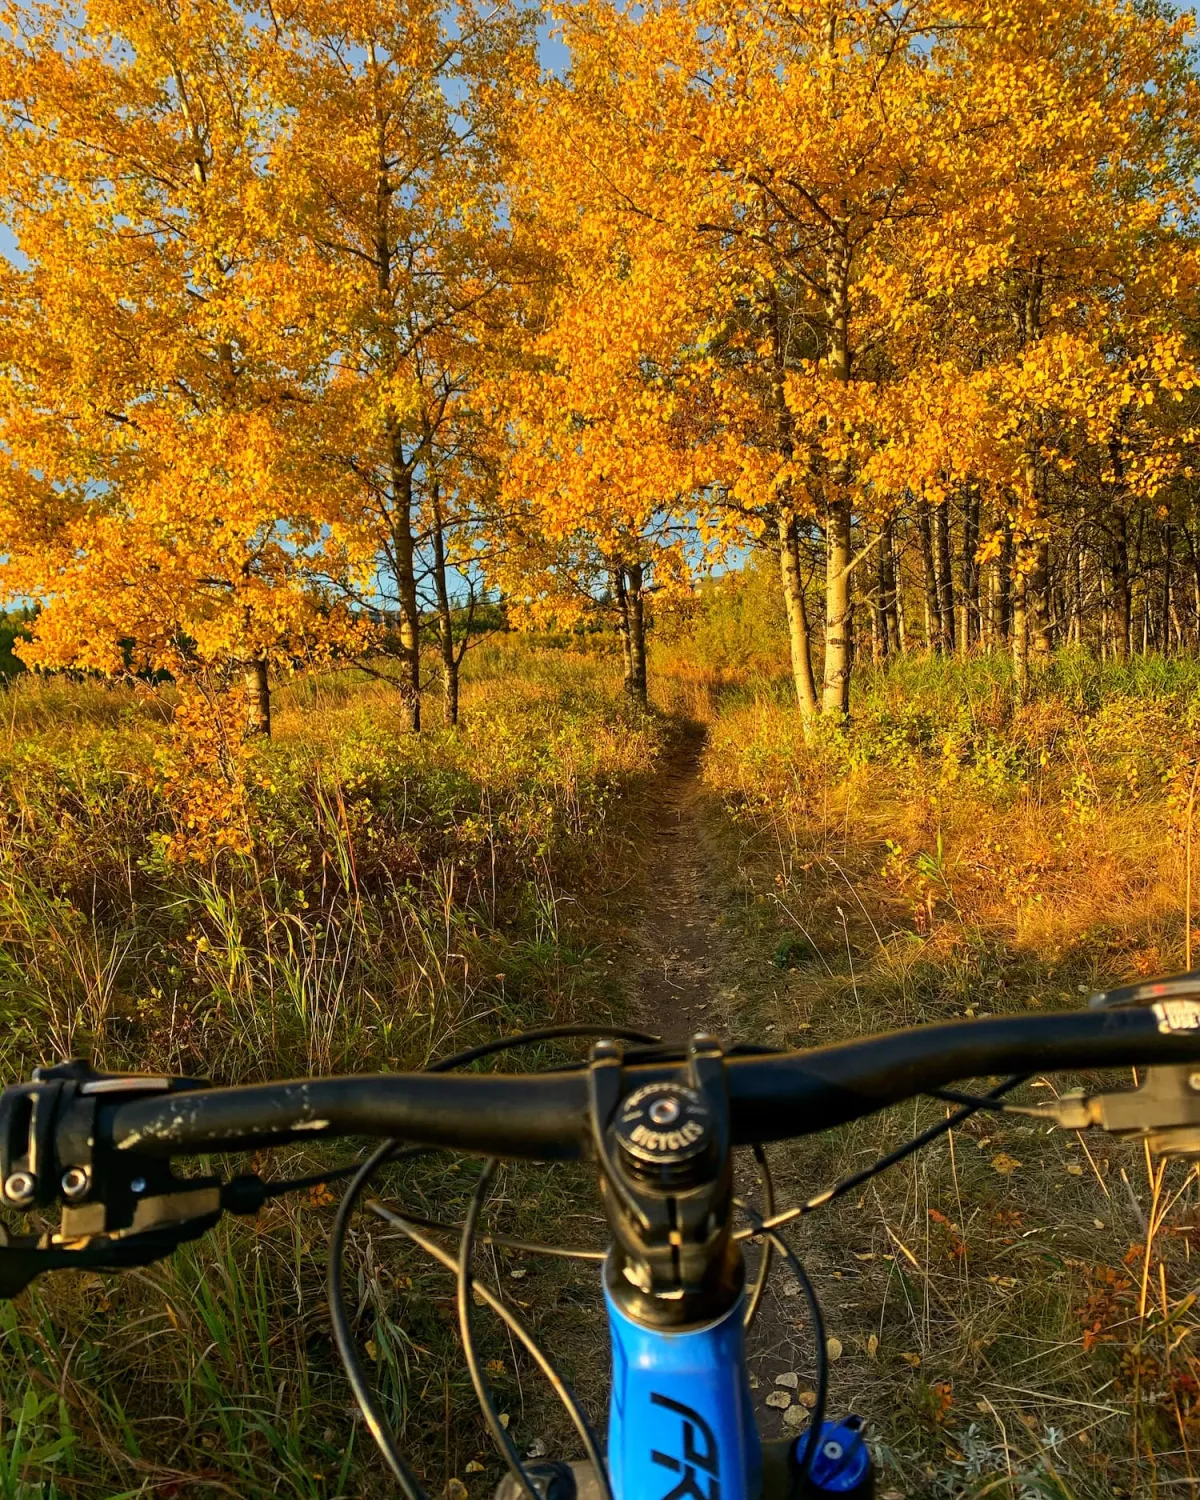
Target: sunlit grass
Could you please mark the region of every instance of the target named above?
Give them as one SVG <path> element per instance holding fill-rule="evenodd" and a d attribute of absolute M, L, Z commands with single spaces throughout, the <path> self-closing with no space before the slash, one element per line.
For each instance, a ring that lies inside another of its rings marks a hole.
<path fill-rule="evenodd" d="M 1078 1007 L 1087 993 L 1128 977 L 1183 969 L 1187 950 L 1185 899 L 1189 813 L 1200 752 L 1200 666 L 1193 661 L 1146 658 L 1120 666 L 1064 651 L 1022 705 L 1004 657 L 959 662 L 915 657 L 857 679 L 852 725 L 806 738 L 782 683 L 728 689 L 711 721 L 705 776 L 736 822 L 741 933 L 762 964 L 738 1015 L 745 1033 L 793 1046 L 977 1014 Z M 880 1484 L 906 1494 L 1098 1497 L 1187 1484 L 1195 1461 L 1197 1375 L 1191 1251 L 1198 1196 L 1186 1165 L 1152 1169 L 1139 1149 L 983 1116 L 816 1220 L 797 1237 L 829 1303 L 826 1316 L 848 1350 L 837 1381 L 877 1425 L 885 1471 Z M 787 1152 L 785 1190 L 807 1196 L 943 1115 L 944 1105 L 919 1102 Z M 1060 1077 L 1035 1083 L 1033 1099 L 1072 1083 Z"/>
<path fill-rule="evenodd" d="M 608 973 L 587 963 L 589 904 L 620 857 L 663 739 L 659 721 L 631 710 L 606 664 L 500 640 L 471 655 L 460 730 L 407 734 L 395 690 L 354 672 L 295 678 L 275 691 L 275 737 L 247 762 L 247 850 L 179 859 L 170 846 L 181 819 L 156 759 L 170 732 L 171 691 L 23 678 L 0 701 L 0 1066 L 9 1080 L 65 1055 L 90 1056 L 100 1067 L 172 1070 L 227 1081 L 334 1071 L 418 1068 L 449 1051 L 526 1025 L 609 1015 L 616 1000 Z M 233 1222 L 146 1273 L 46 1278 L 3 1312 L 0 1328 L 0 1497 L 224 1494 L 317 1497 L 392 1493 L 358 1424 L 332 1346 L 323 1297 L 323 1258 L 331 1211 L 328 1192 L 272 1207 L 251 1223 Z M 418 1465 L 436 1489 L 469 1460 L 489 1457 L 457 1358 L 446 1286 L 356 1230 L 350 1255 L 359 1330 Z M 460 1198 L 468 1179 L 444 1164 L 409 1171 L 406 1192 Z M 499 1210 L 536 1235 L 543 1205 L 563 1201 L 548 1182 L 533 1196 L 512 1172 L 520 1206 Z M 272 1171 L 306 1171 L 339 1152 L 296 1153 Z"/>

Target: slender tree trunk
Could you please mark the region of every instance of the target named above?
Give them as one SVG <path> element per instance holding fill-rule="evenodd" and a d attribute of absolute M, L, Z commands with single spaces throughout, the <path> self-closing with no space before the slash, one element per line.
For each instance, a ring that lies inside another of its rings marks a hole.
<path fill-rule="evenodd" d="M 384 428 L 388 447 L 391 557 L 400 611 L 400 635 L 405 670 L 400 686 L 411 731 L 419 732 L 421 725 L 420 607 L 418 603 L 413 528 L 413 468 L 404 450 L 404 436 L 397 412 L 389 407 L 384 414 Z M 397 345 L 394 317 L 392 211 L 395 188 L 386 142 L 386 120 L 377 100 L 375 122 L 376 135 L 374 241 L 374 260 L 380 322 L 381 365 L 386 376 L 394 373 Z"/>
<path fill-rule="evenodd" d="M 940 599 L 934 555 L 929 507 L 923 504 L 918 511 L 918 528 L 923 574 L 926 623 L 926 645 L 928 650 L 940 653 L 944 648 L 944 635 L 941 616 Z"/>
<path fill-rule="evenodd" d="M 440 490 L 436 483 L 431 486 L 432 536 L 434 553 L 433 568 L 437 604 L 439 649 L 443 667 L 443 708 L 445 723 L 451 727 L 457 727 L 459 715 L 459 663 L 453 635 L 453 617 L 449 594 L 446 565 L 444 522 L 440 502 Z"/>
<path fill-rule="evenodd" d="M 887 548 L 888 534 L 885 526 L 881 526 L 879 538 L 875 544 L 873 573 L 874 581 L 871 597 L 873 658 L 877 666 L 886 663 L 891 645 L 888 621 L 888 591 Z"/>
<path fill-rule="evenodd" d="M 962 596 L 962 626 L 959 644 L 964 655 L 979 643 L 981 628 L 980 571 L 977 556 L 979 544 L 980 513 L 981 503 L 978 485 L 970 484 L 964 494 L 961 566 Z"/>
<path fill-rule="evenodd" d="M 1035 416 L 1026 451 L 1026 480 L 1033 509 L 1033 528 L 1022 543 L 1027 563 L 1021 570 L 1024 595 L 1023 607 L 1025 643 L 1022 649 L 1027 677 L 1029 660 L 1040 666 L 1048 663 L 1051 653 L 1051 585 L 1048 538 L 1045 527 L 1045 488 L 1040 446 L 1040 420 Z M 1027 349 L 1041 338 L 1041 304 L 1044 291 L 1044 267 L 1042 257 L 1036 255 L 1028 273 L 1021 331 L 1023 344 Z"/>
<path fill-rule="evenodd" d="M 400 613 L 400 637 L 406 673 L 400 684 L 411 731 L 419 732 L 421 725 L 420 609 L 417 593 L 414 540 L 412 530 L 413 495 L 411 470 L 403 460 L 402 441 L 398 429 L 393 429 L 392 503 L 392 546 Z"/>
<path fill-rule="evenodd" d="M 1115 475 L 1109 517 L 1109 543 L 1113 622 L 1113 648 L 1116 659 L 1127 660 L 1131 649 L 1132 602 L 1129 551 L 1128 518 L 1123 501 L 1124 467 L 1119 443 L 1115 437 L 1110 445 L 1110 457 Z"/>
<path fill-rule="evenodd" d="M 644 599 L 644 572 L 641 562 L 634 562 L 626 568 L 629 616 L 630 676 L 629 688 L 634 698 L 643 708 L 647 706 L 647 674 Z"/>
<path fill-rule="evenodd" d="M 1173 531 L 1169 520 L 1162 525 L 1163 576 L 1161 650 L 1169 655 L 1172 624 L 1173 602 Z"/>
<path fill-rule="evenodd" d="M 853 635 L 850 471 L 846 464 L 840 464 L 831 475 L 832 491 L 826 507 L 826 611 L 825 656 L 822 707 L 823 715 L 841 720 L 849 713 Z M 849 292 L 851 249 L 844 228 L 836 233 L 830 258 L 826 310 L 831 333 L 828 361 L 832 376 L 843 383 L 850 381 Z"/>
<path fill-rule="evenodd" d="M 851 555 L 851 522 L 849 496 L 842 493 L 829 502 L 826 525 L 826 620 L 825 663 L 822 710 L 826 717 L 843 718 L 848 713 L 851 666 L 852 604 L 850 569 Z"/>
<path fill-rule="evenodd" d="M 1050 616 L 1051 610 L 1051 585 L 1049 563 L 1049 544 L 1043 521 L 1043 477 L 1038 456 L 1030 451 L 1026 458 L 1026 476 L 1033 507 L 1033 534 L 1026 536 L 1023 547 L 1026 559 L 1025 580 L 1025 599 L 1027 654 L 1032 665 L 1039 667 L 1047 665 L 1051 655 Z"/>
<path fill-rule="evenodd" d="M 800 711 L 806 723 L 811 723 L 818 715 L 819 707 L 812 662 L 810 631 L 800 570 L 797 525 L 795 516 L 781 510 L 778 519 L 778 558 L 788 626 L 794 686 Z"/>
<path fill-rule="evenodd" d="M 1015 550 L 1011 524 L 1006 520 L 1003 528 L 998 573 L 998 634 L 1000 642 L 1008 644 L 1012 628 L 1012 586 L 1015 562 Z"/>
<path fill-rule="evenodd" d="M 819 711 L 812 660 L 812 646 L 800 568 L 798 527 L 794 512 L 782 502 L 776 513 L 776 546 L 785 611 L 788 625 L 794 687 L 807 734 Z M 773 292 L 769 304 L 772 358 L 772 392 L 775 409 L 777 442 L 781 456 L 789 462 L 794 456 L 793 418 L 786 399 L 786 341 L 778 301 Z"/>
<path fill-rule="evenodd" d="M 643 585 L 644 573 L 640 562 L 628 565 L 614 564 L 611 569 L 618 606 L 618 617 L 624 657 L 624 687 L 626 692 L 644 708 L 647 703 L 647 682 Z"/>
<path fill-rule="evenodd" d="M 939 601 L 939 613 L 944 651 L 954 653 L 956 646 L 954 587 L 952 564 L 949 501 L 947 500 L 935 509 L 933 517 L 935 548 L 936 577 Z"/>
<path fill-rule="evenodd" d="M 893 518 L 889 518 L 883 525 L 883 538 L 880 544 L 880 565 L 882 585 L 882 600 L 885 655 L 898 655 L 902 649 L 898 610 L 899 604 L 895 548 L 895 527 Z"/>
<path fill-rule="evenodd" d="M 1073 559 L 1074 564 L 1071 570 L 1071 638 L 1077 646 L 1083 645 L 1083 551 L 1083 536 L 1076 539 L 1076 554 Z"/>
<path fill-rule="evenodd" d="M 267 661 L 263 657 L 247 662 L 244 674 L 246 702 L 246 731 L 249 736 L 270 738 L 272 732 L 271 699 Z"/>
<path fill-rule="evenodd" d="M 1029 655 L 1038 668 L 1048 665 L 1051 657 L 1052 638 L 1051 627 L 1051 601 L 1052 595 L 1048 538 L 1043 533 L 1031 540 L 1032 567 L 1028 575 L 1027 592 L 1027 626 L 1029 637 Z"/>
<path fill-rule="evenodd" d="M 1197 549 L 1191 527 L 1186 525 L 1183 529 L 1192 566 L 1193 619 L 1193 642 L 1200 647 L 1200 553 Z"/>
<path fill-rule="evenodd" d="M 1024 543 L 1016 549 L 1015 570 L 1011 587 L 1011 617 L 1010 640 L 1018 696 L 1022 701 L 1027 696 L 1029 681 L 1029 663 L 1027 629 L 1027 573 L 1021 565 Z"/>
<path fill-rule="evenodd" d="M 895 648 L 898 654 L 907 652 L 907 628 L 903 584 L 902 555 L 900 540 L 896 524 L 893 521 L 890 525 L 891 536 L 890 541 L 890 574 L 892 582 L 893 614 L 895 629 Z"/>
<path fill-rule="evenodd" d="M 629 598 L 624 567 L 614 563 L 611 567 L 611 574 L 618 607 L 618 627 L 622 645 L 624 668 L 623 683 L 625 692 L 632 696 L 634 675 L 631 622 Z"/>

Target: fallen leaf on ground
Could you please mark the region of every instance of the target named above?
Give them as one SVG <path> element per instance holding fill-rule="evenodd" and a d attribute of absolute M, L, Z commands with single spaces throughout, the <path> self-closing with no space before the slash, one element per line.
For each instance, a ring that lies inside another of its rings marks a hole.
<path fill-rule="evenodd" d="M 792 1398 L 786 1391 L 778 1390 L 771 1392 L 766 1398 L 766 1405 L 771 1408 L 785 1410 L 790 1407 Z"/>
<path fill-rule="evenodd" d="M 915 1369 L 919 1367 L 921 1363 L 921 1355 L 911 1352 L 903 1352 L 899 1355 L 900 1359 Z"/>
<path fill-rule="evenodd" d="M 879 1340 L 877 1336 L 872 1333 L 867 1340 L 866 1350 L 868 1357 L 873 1360 L 877 1357 L 879 1346 Z"/>
<path fill-rule="evenodd" d="M 995 1171 L 1002 1175 L 1008 1175 L 1021 1168 L 1022 1163 L 1007 1153 L 1001 1152 L 992 1158 L 990 1164 Z"/>
<path fill-rule="evenodd" d="M 836 1337 L 831 1337 L 827 1339 L 826 1350 L 828 1359 L 832 1362 L 841 1358 L 843 1351 L 843 1346 L 840 1340 Z"/>
<path fill-rule="evenodd" d="M 798 1385 L 798 1374 L 794 1371 L 786 1371 L 779 1374 L 775 1377 L 775 1384 L 790 1389 L 795 1390 Z"/>

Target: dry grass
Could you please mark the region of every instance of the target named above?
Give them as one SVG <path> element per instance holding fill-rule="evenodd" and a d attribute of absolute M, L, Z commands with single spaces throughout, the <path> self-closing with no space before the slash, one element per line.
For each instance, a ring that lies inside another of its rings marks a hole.
<path fill-rule="evenodd" d="M 1122 673 L 1067 656 L 1028 706 L 1015 706 L 1003 664 L 909 663 L 866 682 L 852 727 L 805 746 L 794 714 L 773 695 L 727 697 L 712 724 L 706 774 L 741 830 L 729 853 L 740 895 L 745 974 L 739 1032 L 797 1046 L 956 1016 L 1077 1005 L 1084 993 L 1123 977 L 1183 968 L 1186 944 L 1183 906 L 1189 801 L 1200 744 L 1200 675 L 1194 665 L 1145 664 Z M 1088 1496 L 1190 1492 L 1200 1449 L 1193 1243 L 1200 1249 L 1197 1191 L 1187 1166 L 1153 1166 L 1137 1149 L 979 1116 L 949 1138 L 796 1230 L 846 1354 L 834 1370 L 839 1406 L 865 1411 L 880 1433 L 883 1490 L 905 1495 Z M 945 1107 L 926 1101 L 778 1154 L 789 1192 L 805 1197 L 937 1119 Z M 1068 1081 L 1037 1079 L 1034 1097 Z"/>
<path fill-rule="evenodd" d="M 0 700 L 0 1064 L 7 1079 L 64 1054 L 90 1055 L 100 1066 L 173 1069 L 223 1080 L 421 1066 L 434 1056 L 533 1023 L 610 1015 L 619 1002 L 607 967 L 591 953 L 591 907 L 627 847 L 628 831 L 661 746 L 659 722 L 631 711 L 607 667 L 563 652 L 535 654 L 504 640 L 473 655 L 461 733 L 405 734 L 391 690 L 349 675 L 296 679 L 276 696 L 277 737 L 248 763 L 245 850 L 180 861 L 172 853 L 184 817 L 160 771 L 170 727 L 157 694 L 26 679 Z M 291 1496 L 310 1500 L 392 1493 L 354 1413 L 331 1343 L 322 1282 L 332 1198 L 322 1190 L 232 1223 L 145 1273 L 47 1278 L 0 1312 L 0 1497 Z M 481 1459 L 480 1489 L 497 1476 L 455 1346 L 452 1287 L 383 1238 L 355 1230 L 350 1269 L 359 1332 L 409 1449 L 434 1491 Z M 577 1210 L 581 1183 L 509 1169 L 494 1210 L 504 1227 L 529 1235 L 548 1221 L 576 1238 L 596 1230 Z M 594 1295 L 567 1268 L 527 1270 L 534 1321 L 565 1309 L 566 1349 L 595 1345 Z M 444 1162 L 396 1170 L 390 1189 L 406 1200 L 460 1217 L 471 1170 Z M 496 1332 L 483 1333 L 497 1388 L 536 1432 L 543 1419 L 536 1379 Z M 270 1176 L 310 1169 L 349 1147 L 260 1164 Z M 595 1387 L 596 1361 L 580 1356 L 575 1374 Z"/>
<path fill-rule="evenodd" d="M 0 754 L 0 987 L 7 1077 L 60 1050 L 229 1077 L 420 1064 L 439 1051 L 535 1020 L 610 1013 L 622 1003 L 591 918 L 618 880 L 662 737 L 662 722 L 631 713 L 607 664 L 501 639 L 474 654 L 461 734 L 403 735 L 390 689 L 347 675 L 297 679 L 276 694 L 277 739 L 252 762 L 250 851 L 198 865 L 167 857 L 178 817 L 154 768 L 167 731 L 159 699 L 85 684 L 22 683 L 5 699 Z M 659 653 L 658 700 L 672 714 L 709 723 L 705 777 L 725 812 L 713 818 L 732 917 L 722 940 L 735 1034 L 797 1045 L 957 1015 L 1072 1004 L 1097 984 L 1182 966 L 1189 806 L 1200 742 L 1200 670 L 1146 661 L 1120 672 L 1064 655 L 1031 704 L 1016 709 L 1003 665 L 910 662 L 865 682 L 852 728 L 806 745 L 784 692 L 679 647 Z M 866 1412 L 879 1434 L 883 1495 L 1068 1497 L 1188 1492 L 1198 1442 L 1191 1250 L 1200 1246 L 1196 1191 L 1185 1169 L 1159 1170 L 1130 1148 L 1050 1134 L 1035 1124 L 982 1120 L 795 1230 L 843 1352 L 833 1369 L 835 1407 Z M 354 1421 L 329 1340 L 319 1268 L 330 1205 L 320 1193 L 220 1231 L 144 1275 L 47 1281 L 0 1315 L 0 1497 L 236 1494 L 314 1499 L 390 1492 Z M 352 1261 L 360 1334 L 405 1440 L 435 1492 L 453 1475 L 485 1494 L 495 1474 L 455 1352 L 450 1289 L 385 1236 L 356 1231 Z M 595 1407 L 604 1399 L 593 1276 L 500 1255 L 494 1265 Z M 808 1195 L 940 1115 L 928 1101 L 776 1154 L 782 1195 Z M 510 1231 L 602 1240 L 585 1178 L 507 1171 L 494 1210 Z M 516 1427 L 558 1444 L 560 1424 L 503 1338 L 486 1330 L 485 1356 Z M 472 1174 L 455 1163 L 403 1170 L 391 1189 L 425 1211 L 460 1213 Z M 787 1347 L 770 1355 L 803 1366 L 805 1330 L 782 1286 L 771 1293 Z"/>

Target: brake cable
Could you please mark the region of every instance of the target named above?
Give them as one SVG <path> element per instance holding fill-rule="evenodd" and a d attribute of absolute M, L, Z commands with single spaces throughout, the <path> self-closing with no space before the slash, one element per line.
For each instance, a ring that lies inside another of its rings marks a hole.
<path fill-rule="evenodd" d="M 766 1237 L 763 1242 L 760 1262 L 747 1304 L 744 1320 L 745 1328 L 752 1326 L 758 1313 L 770 1273 L 774 1248 L 771 1238 Z M 764 1148 L 761 1144 L 755 1143 L 752 1148 L 754 1159 L 760 1170 L 764 1205 L 763 1220 L 772 1218 L 775 1206 L 773 1182 Z M 741 1200 L 734 1200 L 746 1213 L 751 1213 Z"/>
<path fill-rule="evenodd" d="M 384 1141 L 357 1169 L 338 1207 L 328 1244 L 327 1287 L 332 1331 L 352 1392 L 372 1435 L 407 1500 L 429 1500 L 419 1480 L 401 1454 L 390 1427 L 378 1403 L 357 1350 L 344 1303 L 342 1284 L 342 1261 L 350 1219 L 366 1185 L 378 1170 L 393 1160 L 427 1154 L 429 1147 L 404 1148 L 398 1140 Z M 485 1043 L 436 1062 L 426 1072 L 444 1072 L 506 1050 L 552 1040 L 579 1037 L 615 1038 L 653 1045 L 661 1039 L 631 1028 L 571 1025 L 541 1028 Z M 522 1334 L 521 1338 L 550 1379 L 577 1428 L 590 1433 L 590 1426 L 549 1357 Z M 585 1443 L 596 1450 L 597 1470 L 608 1496 L 612 1500 L 607 1473 L 598 1445 Z M 520 1470 L 522 1490 L 529 1486 L 528 1475 Z M 420 1245 L 420 1241 L 401 1221 L 399 1225 Z M 508 1321 L 501 1299 L 496 1311 Z M 420 1246 L 440 1260 L 432 1246 Z"/>
<path fill-rule="evenodd" d="M 538 1365 L 567 1411 L 580 1436 L 589 1459 L 594 1463 L 603 1482 L 606 1476 L 600 1444 L 572 1389 L 537 1342 L 532 1332 L 516 1312 L 483 1282 L 471 1278 L 472 1293 L 482 1299 L 520 1341 Z M 373 1199 L 366 1205 L 377 1217 L 399 1230 L 415 1245 L 453 1274 L 457 1271 L 457 1261 L 445 1249 L 421 1233 L 412 1221 Z"/>
<path fill-rule="evenodd" d="M 503 1423 L 481 1369 L 475 1342 L 471 1300 L 471 1262 L 478 1219 L 498 1164 L 497 1158 L 492 1157 L 485 1162 L 473 1191 L 462 1231 L 456 1270 L 457 1312 L 464 1359 L 479 1403 L 494 1440 L 510 1471 L 529 1500 L 542 1500 L 523 1463 L 511 1436 Z"/>
<path fill-rule="evenodd" d="M 837 1199 L 875 1177 L 955 1127 L 1013 1089 L 1028 1081 L 1033 1075 L 1013 1075 L 990 1091 L 968 1103 L 868 1166 L 842 1179 L 829 1188 L 800 1204 L 764 1219 L 760 1229 L 751 1228 L 735 1231 L 735 1238 L 741 1240 L 756 1238 L 762 1233 L 788 1224 Z"/>

